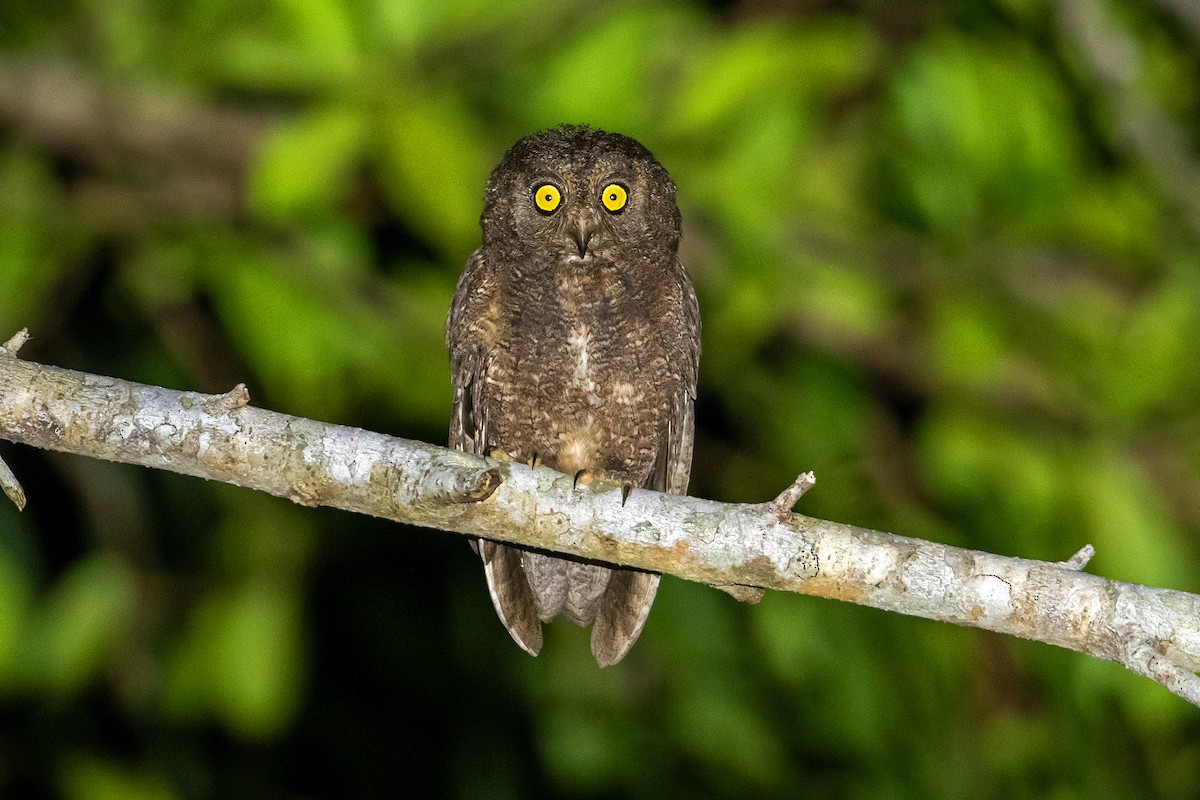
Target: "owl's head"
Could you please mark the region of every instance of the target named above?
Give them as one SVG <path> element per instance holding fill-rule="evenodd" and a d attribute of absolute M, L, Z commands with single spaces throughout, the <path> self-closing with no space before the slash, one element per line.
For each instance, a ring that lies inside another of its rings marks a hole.
<path fill-rule="evenodd" d="M 522 138 L 508 152 L 489 179 L 482 218 L 484 246 L 520 247 L 526 256 L 541 255 L 558 262 L 586 262 L 593 259 L 620 260 L 634 251 L 644 257 L 675 256 L 680 236 L 680 216 L 675 199 L 675 187 L 666 171 L 645 147 L 629 137 L 575 125 L 566 125 Z"/>

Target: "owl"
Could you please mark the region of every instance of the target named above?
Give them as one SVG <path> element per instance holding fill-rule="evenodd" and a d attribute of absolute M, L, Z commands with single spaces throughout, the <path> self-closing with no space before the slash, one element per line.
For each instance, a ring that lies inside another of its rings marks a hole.
<path fill-rule="evenodd" d="M 447 326 L 454 395 L 449 438 L 451 448 L 551 467 L 584 482 L 597 476 L 621 481 L 627 493 L 640 487 L 677 494 L 686 493 L 693 451 L 694 413 L 700 345 L 699 311 L 692 284 L 677 256 L 681 227 L 674 186 L 667 172 L 644 146 L 628 137 L 574 124 L 523 137 L 510 149 L 489 178 L 481 220 L 483 244 L 471 255 L 457 284 Z M 477 543 L 494 609 L 516 643 L 535 656 L 542 646 L 541 624 L 561 614 L 580 626 L 592 625 L 591 650 L 601 668 L 619 662 L 640 635 L 660 581 L 656 574 L 482 540 Z"/>

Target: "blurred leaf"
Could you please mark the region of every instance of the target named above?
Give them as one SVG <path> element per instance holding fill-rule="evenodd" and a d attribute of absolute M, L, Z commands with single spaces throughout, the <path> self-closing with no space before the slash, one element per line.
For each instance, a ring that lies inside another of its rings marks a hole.
<path fill-rule="evenodd" d="M 493 26 L 518 24 L 532 11 L 540 9 L 536 0 L 511 0 L 502 4 L 488 0 L 459 0 L 453 3 L 440 2 L 440 0 L 373 0 L 361 6 L 364 11 L 362 24 L 367 34 L 383 45 L 384 49 L 397 49 L 403 54 L 411 56 L 432 43 L 441 44 L 481 34 Z M 506 30 L 492 35 L 511 35 L 511 31 Z"/>
<path fill-rule="evenodd" d="M 1160 208 L 1142 178 L 1122 176 L 1102 180 L 1092 179 L 1064 198 L 1064 203 L 1060 214 L 1049 216 L 1040 221 L 1048 229 L 1047 233 L 1078 243 L 1116 261 L 1102 266 L 1137 275 L 1149 271 L 1148 261 L 1154 260 L 1163 221 L 1160 217 Z M 1061 226 L 1061 233 L 1054 228 L 1055 223 Z"/>
<path fill-rule="evenodd" d="M 813 263 L 805 265 L 803 275 L 795 278 L 796 284 L 804 286 L 796 300 L 797 310 L 807 318 L 818 320 L 828 329 L 842 335 L 872 336 L 884 334 L 889 322 L 894 315 L 891 309 L 892 299 L 883 283 L 849 265 Z"/>
<path fill-rule="evenodd" d="M 744 279 L 730 280 L 730 284 L 719 297 L 702 304 L 704 351 L 701 368 L 708 371 L 716 370 L 718 375 L 730 370 L 741 370 L 757 348 L 761 346 L 777 328 L 782 311 L 782 297 L 764 280 L 756 274 L 759 264 L 750 263 L 741 265 L 746 272 Z"/>
<path fill-rule="evenodd" d="M 680 52 L 686 45 L 685 32 L 689 30 L 690 16 L 683 7 L 665 5 L 656 7 L 630 7 L 595 6 L 588 11 L 589 24 L 572 28 L 572 34 L 549 48 L 539 46 L 533 72 L 520 100 L 530 118 L 541 121 L 536 127 L 548 127 L 561 123 L 585 123 L 601 128 L 635 134 L 651 125 L 660 109 L 659 100 L 666 72 L 662 67 L 674 52 Z"/>
<path fill-rule="evenodd" d="M 97 554 L 76 562 L 56 585 L 33 621 L 34 661 L 37 665 L 36 677 L 51 693 L 68 694 L 77 691 L 94 679 L 116 653 L 119 644 L 134 618 L 136 589 L 133 577 L 125 566 L 112 557 Z"/>
<path fill-rule="evenodd" d="M 905 649 L 894 644 L 900 640 L 923 659 L 932 655 L 923 646 L 927 639 L 911 643 L 912 631 L 923 627 L 919 621 L 899 620 L 900 632 L 896 632 L 896 620 L 874 620 L 872 610 L 791 595 L 770 595 L 757 607 L 753 625 L 772 675 L 794 690 L 789 696 L 799 699 L 793 713 L 803 718 L 811 714 L 823 721 L 821 733 L 804 744 L 818 755 L 846 759 L 895 754 L 887 729 L 890 720 L 901 719 L 910 736 L 920 736 L 921 726 L 927 722 L 913 713 L 911 692 L 897 693 L 887 688 L 909 680 L 922 683 L 947 674 L 936 662 L 911 664 L 904 661 Z M 937 636 L 927 640 L 939 644 Z"/>
<path fill-rule="evenodd" d="M 45 302 L 46 292 L 58 278 L 63 265 L 56 256 L 54 244 L 61 244 L 55 218 L 53 189 L 50 176 L 32 155 L 11 151 L 0 151 L 0 332 L 0 338 L 6 339 L 18 329 L 31 323 L 33 311 Z"/>
<path fill-rule="evenodd" d="M 146 64 L 154 61 L 150 45 L 158 28 L 154 14 L 148 13 L 146 5 L 138 0 L 114 0 L 110 4 L 85 1 L 85 5 L 90 6 L 92 12 L 89 16 L 97 22 L 93 32 L 103 45 L 102 50 L 106 66 L 127 74 L 134 74 Z"/>
<path fill-rule="evenodd" d="M 703 51 L 705 57 L 694 59 L 689 73 L 677 97 L 677 125 L 681 131 L 697 133 L 711 127 L 737 121 L 749 107 L 761 106 L 763 98 L 774 96 L 781 86 L 780 64 L 797 56 L 799 49 L 791 32 L 774 25 L 743 26 L 731 35 L 714 38 L 710 47 Z"/>
<path fill-rule="evenodd" d="M 301 279 L 281 280 L 286 273 L 282 266 L 246 254 L 229 276 L 228 288 L 220 300 L 234 328 L 242 333 L 238 340 L 266 386 L 287 396 L 309 398 L 309 414 L 334 414 L 347 400 L 339 360 L 332 356 L 344 340 L 338 308 L 312 283 Z"/>
<path fill-rule="evenodd" d="M 1000 377 L 1011 349 L 1003 320 L 997 318 L 999 312 L 984 298 L 953 297 L 935 311 L 931 325 L 930 362 L 941 378 L 952 385 L 963 384 L 988 384 Z"/>
<path fill-rule="evenodd" d="M 819 614 L 813 613 L 815 601 L 797 596 L 783 595 L 765 597 L 749 618 L 756 637 L 756 641 L 762 652 L 764 664 L 776 678 L 798 692 L 811 692 L 815 688 L 812 683 L 817 676 L 832 669 L 837 658 L 837 642 L 826 637 Z"/>
<path fill-rule="evenodd" d="M 1075 173 L 1077 144 L 1066 114 L 1068 104 L 1056 77 L 1038 55 L 1021 42 L 973 42 L 943 34 L 921 45 L 898 73 L 892 88 L 896 123 L 901 140 L 894 154 L 896 166 L 922 219 L 948 235 L 961 236 L 979 227 L 990 229 L 995 215 L 1009 213 L 1053 213 L 1051 203 L 1059 199 Z"/>
<path fill-rule="evenodd" d="M 238 580 L 268 579 L 291 583 L 303 577 L 317 542 L 315 535 L 316 520 L 303 508 L 276 497 L 260 493 L 246 491 L 240 487 L 221 485 L 217 491 L 227 511 L 215 532 L 214 547 L 222 574 Z"/>
<path fill-rule="evenodd" d="M 821 479 L 844 489 L 837 494 L 850 506 L 863 506 L 863 498 L 851 500 L 845 489 L 851 484 L 855 464 L 861 457 L 862 443 L 868 431 L 868 409 L 865 398 L 853 375 L 848 370 L 836 368 L 820 355 L 804 359 L 795 359 L 770 380 L 762 380 L 756 388 L 758 396 L 745 413 L 766 415 L 754 425 L 758 449 L 782 464 L 790 465 L 797 474 L 802 469 L 814 469 Z M 834 508 L 824 508 L 825 513 L 834 513 Z"/>
<path fill-rule="evenodd" d="M 451 95 L 427 95 L 411 87 L 397 88 L 396 96 L 379 121 L 381 168 L 386 190 L 395 207 L 427 241 L 456 258 L 465 258 L 478 244 L 480 237 L 478 222 L 488 170 L 483 154 L 486 150 L 476 132 L 475 124 L 465 108 Z"/>
<path fill-rule="evenodd" d="M 361 55 L 346 5 L 338 0 L 267 0 L 261 14 L 248 16 L 237 6 L 239 23 L 222 42 L 214 54 L 223 74 L 236 83 L 257 88 L 304 90 L 332 87 L 350 81 L 361 67 Z"/>
<path fill-rule="evenodd" d="M 870 31 L 854 19 L 834 17 L 803 25 L 782 25 L 775 21 L 743 25 L 731 31 L 721 31 L 695 50 L 689 71 L 675 101 L 675 125 L 679 131 L 700 135 L 713 128 L 737 122 L 764 106 L 781 104 L 792 108 L 794 114 L 806 114 L 806 105 L 864 79 L 874 56 L 875 43 Z M 787 65 L 803 64 L 805 69 L 786 69 Z"/>
<path fill-rule="evenodd" d="M 91 757 L 75 757 L 69 760 L 63 771 L 61 780 L 63 795 L 66 800 L 170 800 L 179 796 L 164 781 L 153 775 L 122 767 Z"/>
<path fill-rule="evenodd" d="M 919 433 L 919 456 L 929 484 L 937 487 L 944 498 L 963 509 L 972 546 L 1030 558 L 1054 558 L 1056 544 L 1063 559 L 1070 554 L 1062 549 L 1082 546 L 1083 533 L 1054 525 L 1071 518 L 1071 493 L 1062 476 L 1070 474 L 1074 464 L 1070 444 L 1048 435 L 1008 428 L 978 413 L 952 407 L 938 408 L 929 411 Z M 1065 548 L 1056 543 L 1065 539 Z"/>
<path fill-rule="evenodd" d="M 794 196 L 796 180 L 792 166 L 798 150 L 804 142 L 807 133 L 803 121 L 785 105 L 781 103 L 760 109 L 753 126 L 744 126 L 738 137 L 738 146 L 724 153 L 724 158 L 712 164 L 712 177 L 716 179 L 714 187 L 719 194 L 720 205 L 726 206 L 730 224 L 735 225 L 736 235 L 759 242 L 770 242 L 788 229 L 790 220 L 787 214 Z M 778 207 L 782 215 L 777 219 L 763 213 L 763 208 Z"/>
<path fill-rule="evenodd" d="M 603 704 L 581 708 L 575 705 L 555 704 L 545 714 L 539 736 L 544 745 L 544 757 L 562 785 L 573 791 L 593 792 L 611 786 L 637 764 L 636 738 L 624 734 L 612 721 Z"/>
<path fill-rule="evenodd" d="M 33 586 L 29 575 L 9 543 L 10 529 L 3 521 L 3 514 L 0 514 L 0 695 L 5 694 L 23 684 L 34 671 L 29 669 L 30 614 L 33 603 Z M 16 528 L 18 523 L 12 522 L 12 529 Z M 15 510 L 7 513 L 15 515 Z"/>
<path fill-rule="evenodd" d="M 445 425 L 449 406 L 449 370 L 443 337 L 454 273 L 446 271 L 439 282 L 428 280 L 428 269 L 388 284 L 366 273 L 366 259 L 358 252 L 362 247 L 331 232 L 327 238 L 310 238 L 308 250 L 291 253 L 288 261 L 283 254 L 248 250 L 241 243 L 220 238 L 193 256 L 202 260 L 203 285 L 214 294 L 214 303 L 224 324 L 239 333 L 235 341 L 266 391 L 290 412 L 330 421 L 344 418 L 350 399 L 384 401 L 422 423 Z"/>
<path fill-rule="evenodd" d="M 282 585 L 255 580 L 230 590 L 219 590 L 210 594 L 194 613 L 190 627 L 168 663 L 164 700 L 166 712 L 180 719 L 215 716 L 241 736 L 254 739 L 268 739 L 277 735 L 289 724 L 298 709 L 305 672 L 298 601 L 291 590 Z"/>
<path fill-rule="evenodd" d="M 672 691 L 681 694 L 703 694 L 735 676 L 742 652 L 739 643 L 739 616 L 747 606 L 740 605 L 726 594 L 701 585 L 666 576 L 662 584 L 645 635 L 652 646 L 664 654 L 663 663 L 674 666 L 669 682 Z"/>
<path fill-rule="evenodd" d="M 786 760 L 785 753 L 763 718 L 730 692 L 714 692 L 709 694 L 683 696 L 672 707 L 671 730 L 680 747 L 693 758 L 711 770 L 719 785 L 745 789 L 749 787 L 774 788 L 782 786 Z"/>
<path fill-rule="evenodd" d="M 1117 346 L 1104 350 L 1110 354 L 1108 375 L 1113 403 L 1112 414 L 1128 423 L 1150 421 L 1156 415 L 1181 404 L 1190 409 L 1198 385 L 1196 373 L 1192 366 L 1200 361 L 1200 285 L 1194 265 L 1186 265 L 1158 286 L 1133 309 L 1129 323 L 1117 338 Z"/>
<path fill-rule="evenodd" d="M 300 639 L 301 624 L 298 601 L 293 592 L 264 583 L 247 584 L 227 599 L 223 629 L 219 634 L 213 654 L 222 682 L 218 698 L 219 710 L 233 729 L 249 737 L 264 738 L 274 735 L 290 722 L 298 707 L 305 669 Z"/>
<path fill-rule="evenodd" d="M 68 4 L 36 2 L 38 0 L 10 0 L 4 7 L 4 15 L 0 29 L 0 49 L 19 51 L 26 48 L 32 48 L 61 28 L 69 19 L 74 9 Z"/>
<path fill-rule="evenodd" d="M 279 220 L 313 210 L 328 210 L 346 180 L 352 163 L 359 157 L 364 138 L 363 121 L 354 110 L 346 108 L 326 108 L 285 124 L 266 139 L 256 161 L 250 179 L 248 202 L 253 210 L 267 218 Z"/>
<path fill-rule="evenodd" d="M 1074 485 L 1085 516 L 1087 540 L 1095 546 L 1097 553 L 1092 565 L 1097 571 L 1112 578 L 1161 587 L 1195 591 L 1198 584 L 1191 569 L 1191 551 L 1164 505 L 1159 493 L 1128 455 L 1109 448 L 1100 447 L 1080 458 L 1080 463 L 1067 474 L 1075 476 Z"/>

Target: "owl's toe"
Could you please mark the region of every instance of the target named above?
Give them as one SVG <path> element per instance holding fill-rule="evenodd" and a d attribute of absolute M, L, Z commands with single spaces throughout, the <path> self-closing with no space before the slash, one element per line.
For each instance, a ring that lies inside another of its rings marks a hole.
<path fill-rule="evenodd" d="M 513 455 L 499 447 L 492 447 L 486 451 L 486 456 L 498 460 L 506 462 L 512 462 L 514 459 Z"/>
<path fill-rule="evenodd" d="M 587 469 L 582 469 L 575 474 L 573 482 L 573 488 L 577 488 L 582 485 L 586 486 L 590 485 L 597 480 L 612 480 L 617 477 L 602 471 L 598 471 Z M 632 483 L 628 481 L 623 481 L 621 488 L 622 507 L 631 495 L 634 487 Z"/>

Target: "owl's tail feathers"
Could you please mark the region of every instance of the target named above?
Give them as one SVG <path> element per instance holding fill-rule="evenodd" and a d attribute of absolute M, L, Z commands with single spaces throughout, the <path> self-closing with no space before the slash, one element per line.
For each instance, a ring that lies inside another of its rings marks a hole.
<path fill-rule="evenodd" d="M 626 569 L 613 569 L 533 553 L 487 540 L 479 540 L 478 546 L 484 565 L 489 592 L 498 616 L 518 645 L 533 656 L 538 654 L 543 643 L 541 621 L 562 612 L 579 625 L 592 623 L 591 650 L 601 668 L 621 661 L 640 635 L 654 600 L 661 575 Z M 531 585 L 531 577 L 539 584 L 542 604 Z M 573 575 L 576 582 L 568 586 L 568 578 Z"/>
<path fill-rule="evenodd" d="M 479 540 L 479 552 L 483 561 L 488 588 L 496 613 L 516 643 L 530 655 L 537 656 L 542 646 L 541 621 L 538 616 L 534 596 L 521 564 L 521 550 L 486 540 Z"/>
<path fill-rule="evenodd" d="M 591 637 L 591 650 L 601 668 L 620 662 L 639 637 L 654 600 L 661 575 L 625 569 L 613 571 L 594 622 Z"/>

